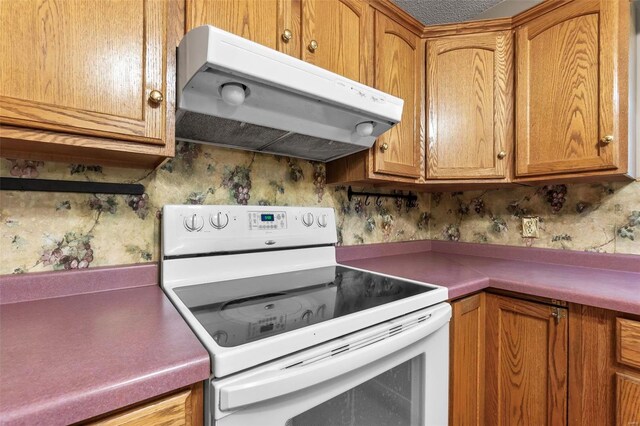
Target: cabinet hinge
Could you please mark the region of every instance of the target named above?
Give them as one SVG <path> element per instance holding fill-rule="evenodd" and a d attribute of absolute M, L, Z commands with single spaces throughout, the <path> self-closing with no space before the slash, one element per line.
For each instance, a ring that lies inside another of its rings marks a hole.
<path fill-rule="evenodd" d="M 552 307 L 551 310 L 551 316 L 552 316 L 556 319 L 556 324 L 559 324 L 561 319 L 566 317 L 566 309 L 556 307 Z"/>

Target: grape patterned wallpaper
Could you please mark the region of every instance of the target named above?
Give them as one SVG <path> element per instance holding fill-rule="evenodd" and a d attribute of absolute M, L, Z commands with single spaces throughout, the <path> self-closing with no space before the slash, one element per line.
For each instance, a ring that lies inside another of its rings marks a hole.
<path fill-rule="evenodd" d="M 165 204 L 243 204 L 327 206 L 336 209 L 340 244 L 346 245 L 424 239 L 434 239 L 580 250 L 640 254 L 640 182 L 624 184 L 562 185 L 467 192 L 420 194 L 416 205 L 407 205 L 402 199 L 384 199 L 380 204 L 371 199 L 368 207 L 360 197 L 348 202 L 345 188 L 325 185 L 325 165 L 302 160 L 179 142 L 176 157 L 154 170 L 123 169 L 86 165 L 0 159 L 0 176 L 138 183 L 145 185 L 146 191 L 141 197 L 101 194 L 36 193 L 0 191 L 0 274 L 83 268 L 158 260 L 161 207 Z M 540 238 L 531 242 L 520 237 L 520 218 L 527 215 L 541 216 Z"/>

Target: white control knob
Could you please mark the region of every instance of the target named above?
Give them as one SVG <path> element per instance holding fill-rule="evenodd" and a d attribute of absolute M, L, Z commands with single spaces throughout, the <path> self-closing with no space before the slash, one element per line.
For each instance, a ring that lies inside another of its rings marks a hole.
<path fill-rule="evenodd" d="M 327 226 L 327 219 L 326 214 L 321 214 L 323 215 L 318 216 L 317 221 L 318 225 L 323 228 Z"/>
<path fill-rule="evenodd" d="M 217 213 L 210 216 L 209 221 L 213 228 L 218 229 L 222 229 L 226 227 L 228 225 L 229 219 L 228 215 L 225 213 L 218 211 Z"/>
<path fill-rule="evenodd" d="M 305 213 L 302 217 L 302 221 L 304 225 L 308 227 L 314 224 L 314 217 L 312 213 L 308 212 L 309 213 Z"/>
<path fill-rule="evenodd" d="M 192 232 L 196 231 L 197 232 L 201 230 L 203 228 L 204 224 L 204 219 L 200 216 L 196 214 L 194 214 L 184 218 L 184 225 L 187 230 L 187 231 Z"/>

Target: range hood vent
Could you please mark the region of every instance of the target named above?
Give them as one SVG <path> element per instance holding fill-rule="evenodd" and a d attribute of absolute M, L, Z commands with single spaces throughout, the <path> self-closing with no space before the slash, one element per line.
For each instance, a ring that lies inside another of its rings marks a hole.
<path fill-rule="evenodd" d="M 371 147 L 377 137 L 399 122 L 402 114 L 402 100 L 289 56 L 211 26 L 203 26 L 192 30 L 184 37 L 178 49 L 178 106 L 176 116 L 176 139 L 185 141 L 209 143 L 222 146 L 290 156 L 327 162 Z"/>

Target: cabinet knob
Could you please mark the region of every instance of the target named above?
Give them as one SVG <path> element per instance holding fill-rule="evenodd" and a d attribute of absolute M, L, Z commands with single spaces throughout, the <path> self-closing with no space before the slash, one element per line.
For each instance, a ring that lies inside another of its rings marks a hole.
<path fill-rule="evenodd" d="M 308 46 L 308 50 L 311 52 L 315 52 L 317 50 L 318 46 L 318 44 L 316 40 L 311 40 Z"/>
<path fill-rule="evenodd" d="M 606 145 L 611 143 L 612 141 L 613 143 L 614 137 L 611 135 L 606 135 L 608 136 L 604 136 L 601 140 L 602 143 Z"/>
<path fill-rule="evenodd" d="M 292 33 L 289 29 L 285 29 L 281 36 L 283 41 L 286 43 L 288 43 L 292 38 Z"/>
<path fill-rule="evenodd" d="M 382 145 L 380 147 L 381 152 L 386 152 L 384 151 L 388 150 L 389 146 L 386 142 L 384 143 L 382 143 Z"/>
<path fill-rule="evenodd" d="M 157 90 L 152 90 L 150 93 L 149 97 L 149 101 L 155 104 L 160 104 L 163 100 L 163 96 L 161 92 Z"/>
<path fill-rule="evenodd" d="M 497 155 L 498 159 L 504 159 L 506 156 L 506 152 L 504 151 L 500 151 Z"/>

